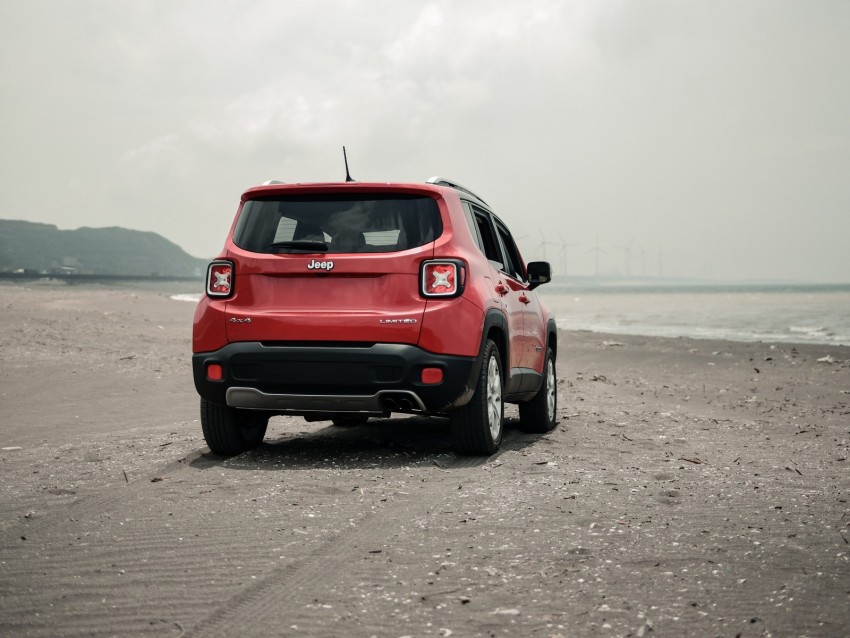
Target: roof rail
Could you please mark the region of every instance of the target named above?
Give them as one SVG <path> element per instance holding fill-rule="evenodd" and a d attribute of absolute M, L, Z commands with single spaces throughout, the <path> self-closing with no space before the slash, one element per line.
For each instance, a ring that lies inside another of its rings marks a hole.
<path fill-rule="evenodd" d="M 281 181 L 275 180 L 267 180 L 262 183 L 263 186 L 268 185 L 277 185 L 284 184 L 286 183 Z"/>
<path fill-rule="evenodd" d="M 463 192 L 474 197 L 486 205 L 486 201 L 469 189 L 453 181 L 438 176 L 434 176 L 425 181 L 430 184 L 450 187 Z"/>

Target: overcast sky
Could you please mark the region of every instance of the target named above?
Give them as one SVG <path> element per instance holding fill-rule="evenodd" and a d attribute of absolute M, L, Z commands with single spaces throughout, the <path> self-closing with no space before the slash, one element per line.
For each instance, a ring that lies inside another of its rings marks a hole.
<path fill-rule="evenodd" d="M 363 181 L 423 181 L 434 174 L 452 178 L 478 192 L 514 230 L 527 261 L 542 257 L 541 232 L 546 236 L 545 256 L 563 273 L 565 250 L 569 274 L 622 273 L 726 279 L 771 278 L 850 282 L 850 3 L 845 0 L 621 0 L 354 1 L 0 0 L 0 218 L 41 221 L 67 228 L 116 225 L 160 233 L 198 257 L 211 258 L 220 250 L 243 189 L 273 177 L 287 182 L 343 180 L 342 145 L 347 146 L 352 176 Z"/>

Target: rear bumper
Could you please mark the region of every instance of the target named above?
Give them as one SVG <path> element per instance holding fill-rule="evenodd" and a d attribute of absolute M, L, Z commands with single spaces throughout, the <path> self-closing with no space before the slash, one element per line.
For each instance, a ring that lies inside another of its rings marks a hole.
<path fill-rule="evenodd" d="M 237 342 L 212 352 L 193 354 L 193 371 L 195 386 L 199 394 L 210 402 L 240 408 L 270 410 L 281 413 L 309 415 L 320 413 L 347 412 L 381 414 L 396 412 L 441 413 L 466 404 L 471 397 L 480 364 L 477 358 L 429 353 L 415 346 L 402 344 L 291 344 L 251 342 Z M 439 368 L 443 373 L 442 383 L 426 384 L 421 381 L 423 368 Z M 209 380 L 206 367 L 211 364 L 222 365 L 222 380 Z"/>

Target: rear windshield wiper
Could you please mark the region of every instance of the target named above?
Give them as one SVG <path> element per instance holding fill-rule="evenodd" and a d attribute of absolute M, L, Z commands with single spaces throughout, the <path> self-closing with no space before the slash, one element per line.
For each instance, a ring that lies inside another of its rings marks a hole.
<path fill-rule="evenodd" d="M 316 252 L 327 252 L 329 249 L 328 244 L 322 241 L 308 240 L 296 240 L 292 241 L 282 241 L 274 242 L 269 245 L 273 248 L 291 248 Z"/>

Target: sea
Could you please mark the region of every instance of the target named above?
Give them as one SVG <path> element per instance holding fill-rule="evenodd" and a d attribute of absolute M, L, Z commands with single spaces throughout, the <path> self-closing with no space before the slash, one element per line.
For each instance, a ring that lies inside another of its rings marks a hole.
<path fill-rule="evenodd" d="M 587 331 L 610 334 L 700 338 L 750 342 L 850 345 L 850 284 L 820 285 L 779 285 L 645 286 L 574 286 L 552 283 L 538 289 L 543 302 L 554 312 L 559 329 Z M 171 295 L 174 300 L 197 302 L 200 294 L 186 293 Z"/>
<path fill-rule="evenodd" d="M 850 345 L 850 284 L 846 285 L 690 286 L 591 287 L 583 288 L 558 287 L 540 288 L 541 297 L 556 316 L 559 328 L 614 334 L 715 339 L 750 342 Z"/>

